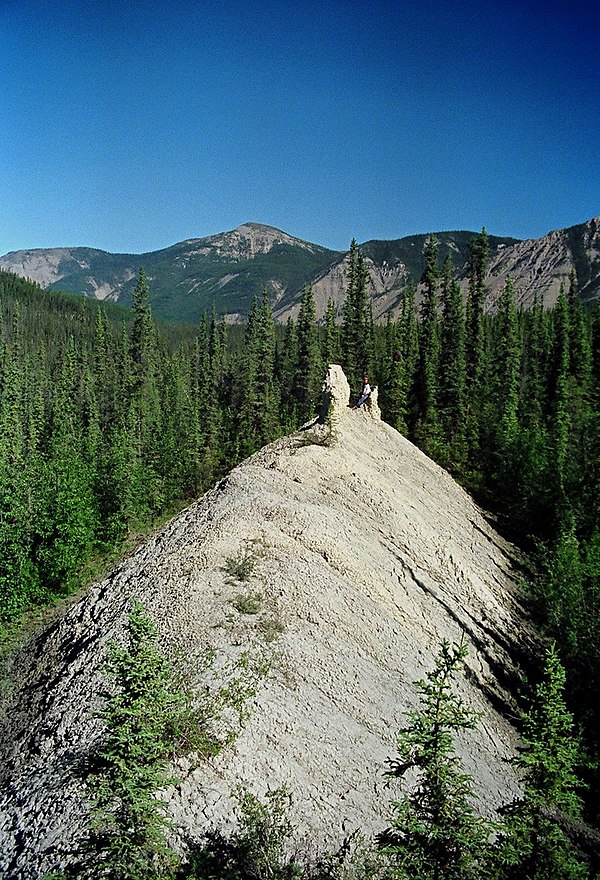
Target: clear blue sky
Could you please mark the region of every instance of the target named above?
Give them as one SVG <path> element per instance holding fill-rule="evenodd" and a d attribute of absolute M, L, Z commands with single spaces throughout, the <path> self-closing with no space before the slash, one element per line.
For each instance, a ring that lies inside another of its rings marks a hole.
<path fill-rule="evenodd" d="M 229 229 L 250 220 L 276 226 L 294 235 L 340 250 L 351 241 L 464 228 L 527 238 L 600 215 L 600 16 L 593 2 L 524 0 L 408 0 L 404 2 L 301 0 L 253 0 L 210 3 L 174 0 L 0 0 L 0 254 L 20 248 L 87 245 L 113 251 L 138 253 Z"/>

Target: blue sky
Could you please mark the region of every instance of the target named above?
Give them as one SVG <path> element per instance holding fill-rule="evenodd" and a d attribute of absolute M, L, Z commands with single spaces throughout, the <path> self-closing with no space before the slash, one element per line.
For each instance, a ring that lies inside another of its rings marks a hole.
<path fill-rule="evenodd" d="M 254 221 L 276 226 L 296 236 L 341 250 L 355 237 L 358 241 L 453 229 L 487 229 L 491 234 L 533 237 L 600 215 L 600 17 L 590 3 L 498 0 L 371 2 L 312 0 L 233 0 L 227 3 L 120 0 L 0 0 L 0 254 L 20 248 L 87 245 L 117 252 L 145 252 Z"/>

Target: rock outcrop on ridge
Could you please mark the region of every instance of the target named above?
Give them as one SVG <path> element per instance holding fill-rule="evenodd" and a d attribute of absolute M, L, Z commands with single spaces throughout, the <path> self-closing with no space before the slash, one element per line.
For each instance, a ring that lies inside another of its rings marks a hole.
<path fill-rule="evenodd" d="M 516 552 L 490 526 L 481 511 L 449 475 L 371 411 L 348 409 L 348 385 L 339 367 L 330 367 L 327 385 L 335 416 L 270 444 L 237 467 L 212 490 L 170 522 L 29 644 L 14 662 L 14 688 L 1 726 L 0 869 L 15 880 L 30 880 L 60 866 L 86 826 L 86 807 L 79 784 L 70 770 L 100 736 L 98 710 L 102 660 L 109 640 L 121 634 L 131 598 L 140 598 L 158 627 L 164 644 L 175 644 L 193 662 L 210 643 L 219 654 L 234 658 L 244 649 L 268 655 L 273 671 L 261 684 L 251 717 L 231 748 L 196 768 L 186 759 L 175 769 L 181 781 L 163 794 L 179 832 L 198 838 L 211 827 L 228 827 L 232 820 L 232 790 L 242 783 L 257 794 L 284 785 L 294 797 L 291 817 L 300 835 L 314 846 L 335 844 L 358 828 L 367 835 L 385 828 L 389 802 L 397 792 L 385 782 L 386 759 L 395 756 L 395 734 L 418 703 L 413 682 L 430 671 L 441 640 L 466 638 L 470 653 L 459 685 L 469 705 L 483 714 L 479 727 L 457 743 L 467 771 L 474 776 L 481 811 L 489 813 L 512 796 L 519 784 L 505 758 L 515 754 L 518 738 L 510 722 L 517 663 L 534 638 L 516 595 Z M 227 573 L 228 562 L 252 546 L 262 548 L 249 581 L 236 583 Z M 239 596 L 253 597 L 258 611 L 244 615 Z"/>

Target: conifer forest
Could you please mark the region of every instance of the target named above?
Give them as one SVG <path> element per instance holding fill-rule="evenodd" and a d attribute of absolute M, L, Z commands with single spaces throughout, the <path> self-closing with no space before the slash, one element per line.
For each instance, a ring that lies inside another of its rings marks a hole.
<path fill-rule="evenodd" d="M 355 242 L 351 244 L 346 300 L 339 315 L 330 300 L 325 318 L 317 324 L 313 291 L 305 287 L 297 320 L 276 326 L 267 292 L 254 301 L 246 325 L 227 325 L 216 312 L 200 316 L 196 326 L 158 323 L 151 316 L 149 283 L 140 269 L 131 311 L 46 291 L 12 274 L 0 273 L 0 618 L 5 640 L 29 616 L 78 591 L 159 523 L 215 484 L 234 465 L 275 438 L 291 432 L 317 414 L 326 364 L 341 363 L 356 397 L 365 373 L 378 388 L 382 417 L 446 469 L 495 517 L 497 529 L 525 552 L 530 568 L 522 583 L 523 594 L 542 632 L 553 642 L 566 672 L 566 702 L 581 730 L 585 754 L 586 810 L 597 822 L 600 799 L 600 711 L 595 683 L 600 664 L 600 308 L 582 305 L 574 273 L 551 308 L 538 300 L 529 311 L 518 310 L 510 277 L 492 313 L 485 308 L 488 249 L 485 230 L 471 241 L 467 288 L 461 288 L 450 257 L 440 263 L 436 238 L 430 237 L 425 248 L 419 305 L 414 287 L 406 288 L 398 316 L 374 326 L 364 260 Z"/>

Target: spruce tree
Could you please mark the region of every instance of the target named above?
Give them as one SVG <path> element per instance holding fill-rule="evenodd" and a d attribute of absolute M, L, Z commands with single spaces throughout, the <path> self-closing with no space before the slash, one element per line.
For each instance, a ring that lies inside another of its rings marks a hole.
<path fill-rule="evenodd" d="M 550 496 L 553 491 L 554 478 L 550 473 L 551 454 L 547 416 L 548 404 L 548 381 L 550 346 L 550 325 L 540 297 L 536 296 L 531 311 L 523 315 L 524 325 L 523 368 L 521 379 L 521 396 L 519 408 L 519 429 L 518 442 L 513 459 L 515 469 L 514 480 L 519 492 L 518 506 L 513 507 L 515 517 L 522 516 L 527 528 L 531 528 L 530 523 L 535 523 L 540 537 L 548 537 Z"/>
<path fill-rule="evenodd" d="M 325 366 L 331 364 L 336 364 L 340 362 L 340 334 L 339 329 L 336 323 L 336 314 L 335 305 L 331 296 L 327 302 L 322 347 L 322 358 Z"/>
<path fill-rule="evenodd" d="M 465 345 L 469 403 L 467 413 L 467 425 L 468 441 L 472 457 L 477 458 L 479 446 L 479 424 L 483 393 L 482 383 L 484 364 L 484 307 L 486 292 L 485 282 L 489 263 L 489 243 L 486 231 L 483 227 L 481 234 L 470 241 L 469 280 L 466 315 L 466 330 Z"/>
<path fill-rule="evenodd" d="M 398 345 L 397 370 L 397 406 L 409 435 L 414 427 L 416 406 L 414 399 L 415 377 L 419 356 L 419 331 L 415 303 L 416 291 L 414 285 L 408 285 L 402 294 L 401 309 L 396 331 L 396 337 Z"/>
<path fill-rule="evenodd" d="M 589 385 L 591 380 L 592 360 L 592 355 L 590 333 L 583 306 L 579 296 L 577 278 L 573 269 L 569 276 L 569 284 L 567 298 L 568 302 L 570 338 L 569 342 L 570 356 L 570 371 L 577 381 L 577 385 L 584 393 L 589 392 Z"/>
<path fill-rule="evenodd" d="M 571 430 L 570 383 L 569 378 L 571 358 L 570 353 L 570 320 L 567 297 L 564 284 L 561 284 L 559 295 L 553 314 L 554 322 L 554 339 L 551 394 L 551 427 L 553 466 L 553 474 L 557 527 L 561 526 L 569 511 L 569 504 L 567 496 L 569 443 Z"/>
<path fill-rule="evenodd" d="M 407 420 L 409 379 L 407 363 L 402 344 L 400 322 L 394 322 L 389 314 L 385 330 L 385 358 L 379 369 L 381 379 L 379 387 L 380 391 L 380 403 L 385 420 L 397 430 L 403 433 L 407 433 Z"/>
<path fill-rule="evenodd" d="M 508 276 L 498 302 L 498 308 L 492 336 L 493 356 L 493 369 L 489 384 L 493 390 L 492 399 L 484 409 L 485 417 L 482 421 L 482 435 L 485 431 L 485 445 L 491 478 L 498 494 L 510 503 L 521 495 L 519 457 L 521 451 L 520 446 L 518 409 L 521 374 L 521 346 L 513 280 Z"/>
<path fill-rule="evenodd" d="M 97 501 L 93 491 L 96 482 L 95 463 L 86 454 L 80 392 L 81 384 L 80 370 L 77 362 L 73 337 L 70 336 L 54 396 L 49 445 L 49 456 L 44 464 L 41 493 L 44 512 L 45 527 L 37 555 L 44 572 L 45 583 L 55 594 L 66 593 L 76 584 L 79 571 L 94 549 L 99 528 Z"/>
<path fill-rule="evenodd" d="M 341 332 L 342 364 L 353 394 L 357 394 L 362 386 L 363 375 L 371 373 L 373 346 L 373 324 L 370 303 L 368 296 L 368 273 L 364 259 L 358 248 L 357 242 L 353 239 L 350 247 L 348 269 L 348 286 L 343 308 L 343 316 Z"/>
<path fill-rule="evenodd" d="M 586 614 L 586 604 L 584 586 L 584 576 L 580 544 L 576 532 L 574 517 L 570 514 L 563 525 L 551 549 L 541 560 L 542 570 L 535 583 L 534 592 L 546 632 L 553 638 L 559 640 L 564 656 L 571 661 L 577 657 L 579 634 L 581 630 L 583 618 Z"/>
<path fill-rule="evenodd" d="M 497 372 L 498 378 L 496 403 L 496 411 L 500 416 L 501 444 L 507 445 L 514 441 L 518 428 L 517 407 L 518 409 L 521 354 L 518 336 L 518 332 L 514 285 L 512 278 L 507 277 L 498 305 L 499 333 L 497 359 Z"/>
<path fill-rule="evenodd" d="M 133 310 L 134 317 L 131 335 L 130 353 L 135 372 L 135 384 L 141 384 L 146 377 L 153 372 L 155 365 L 155 332 L 153 324 L 149 299 L 149 287 L 143 268 L 139 268 L 137 283 L 132 292 Z"/>
<path fill-rule="evenodd" d="M 358 354 L 356 350 L 356 297 L 357 275 L 358 245 L 355 239 L 352 239 L 348 256 L 347 277 L 347 287 L 342 312 L 342 320 L 340 336 L 341 343 L 342 365 L 352 388 L 356 374 L 360 369 L 358 365 Z"/>
<path fill-rule="evenodd" d="M 486 288 L 485 283 L 489 262 L 489 244 L 487 232 L 484 227 L 479 236 L 471 240 L 469 247 L 470 256 L 469 263 L 469 280 L 467 304 L 467 334 L 466 338 L 467 370 L 470 385 L 475 388 L 480 381 L 483 355 L 483 317 Z"/>
<path fill-rule="evenodd" d="M 308 284 L 303 290 L 298 318 L 297 331 L 297 346 L 298 358 L 294 389 L 294 393 L 297 403 L 297 413 L 301 423 L 314 415 L 320 403 L 320 394 L 324 371 L 319 345 L 316 322 L 316 306 L 312 287 Z"/>
<path fill-rule="evenodd" d="M 176 862 L 175 854 L 167 844 L 165 834 L 168 824 L 165 803 L 156 797 L 156 792 L 171 782 L 168 759 L 171 751 L 170 723 L 183 709 L 182 695 L 173 684 L 173 674 L 169 664 L 158 648 L 156 629 L 139 603 L 134 603 L 128 617 L 125 645 L 112 642 L 109 650 L 106 671 L 115 689 L 105 695 L 105 705 L 100 714 L 107 732 L 86 780 L 92 803 L 93 830 L 86 845 L 87 857 L 78 876 L 94 878 L 107 876 L 113 880 L 157 880 L 169 877 Z"/>
<path fill-rule="evenodd" d="M 536 689 L 531 707 L 524 715 L 521 754 L 513 761 L 524 773 L 524 795 L 504 808 L 505 824 L 497 843 L 499 869 L 498 876 L 503 880 L 584 880 L 588 875 L 587 867 L 571 841 L 571 833 L 581 816 L 581 801 L 577 791 L 579 784 L 575 769 L 579 760 L 579 746 L 573 732 L 573 718 L 564 703 L 565 673 L 553 644 L 545 653 L 544 678 Z"/>
<path fill-rule="evenodd" d="M 223 414 L 221 404 L 221 395 L 225 366 L 225 355 L 222 330 L 217 323 L 214 313 L 209 324 L 207 315 L 203 314 L 194 347 L 193 366 L 193 394 L 194 404 L 192 421 L 190 427 L 195 437 L 193 441 L 195 448 L 194 456 L 198 464 L 197 477 L 202 490 L 206 489 L 220 472 L 224 454 L 222 446 Z"/>
<path fill-rule="evenodd" d="M 24 410 L 27 388 L 29 384 L 20 341 L 20 319 L 18 313 L 15 318 L 16 333 L 11 348 L 6 350 L 4 360 L 2 393 L 0 397 L 0 621 L 8 621 L 15 618 L 29 606 L 47 598 L 34 550 L 39 532 L 49 527 L 37 513 L 39 505 L 37 501 L 40 462 L 39 457 L 27 455 Z"/>
<path fill-rule="evenodd" d="M 434 668 L 423 680 L 416 682 L 421 704 L 419 710 L 409 713 L 409 723 L 398 735 L 398 757 L 390 762 L 389 776 L 402 779 L 409 770 L 416 770 L 418 776 L 414 789 L 392 805 L 391 824 L 380 837 L 379 844 L 391 858 L 393 875 L 404 880 L 463 880 L 487 877 L 492 825 L 475 813 L 472 803 L 474 797 L 471 778 L 461 770 L 460 762 L 454 751 L 454 735 L 476 727 L 478 714 L 467 708 L 461 698 L 453 689 L 454 680 L 467 654 L 466 645 L 452 645 L 444 641 L 436 658 Z"/>
<path fill-rule="evenodd" d="M 152 317 L 149 299 L 149 288 L 144 271 L 141 267 L 133 294 L 133 321 L 130 340 L 129 359 L 132 369 L 132 381 L 130 393 L 126 397 L 128 404 L 127 417 L 131 431 L 130 436 L 134 444 L 134 453 L 138 460 L 138 467 L 143 473 L 143 479 L 135 485 L 135 506 L 143 523 L 163 505 L 163 488 L 159 466 L 157 445 L 161 430 L 160 376 L 161 371 L 156 328 Z"/>
<path fill-rule="evenodd" d="M 298 402 L 295 392 L 299 358 L 298 351 L 298 339 L 297 326 L 290 316 L 286 324 L 282 345 L 277 347 L 276 366 L 276 378 L 280 389 L 281 399 L 281 416 L 282 424 L 288 432 L 295 430 L 301 420 L 298 413 Z"/>
<path fill-rule="evenodd" d="M 242 455 L 249 454 L 275 438 L 279 430 L 279 416 L 280 394 L 275 375 L 275 328 L 268 294 L 265 289 L 260 303 L 254 300 L 245 335 L 244 374 L 242 381 L 243 397 L 241 407 L 239 428 L 240 436 L 240 451 Z"/>
<path fill-rule="evenodd" d="M 442 304 L 441 327 L 441 344 L 439 386 L 439 407 L 449 461 L 458 467 L 463 463 L 466 455 L 465 439 L 466 388 L 465 332 L 464 309 L 460 284 L 455 280 L 451 252 L 449 252 L 444 262 L 441 280 L 441 300 Z"/>
<path fill-rule="evenodd" d="M 439 451 L 440 431 L 438 408 L 438 375 L 440 355 L 440 347 L 438 317 L 438 270 L 437 266 L 438 244 L 437 239 L 432 234 L 427 240 L 425 248 L 425 267 L 421 280 L 424 289 L 420 310 L 419 343 L 419 357 L 416 380 L 416 392 L 419 410 L 415 436 L 427 452 L 434 454 Z"/>

